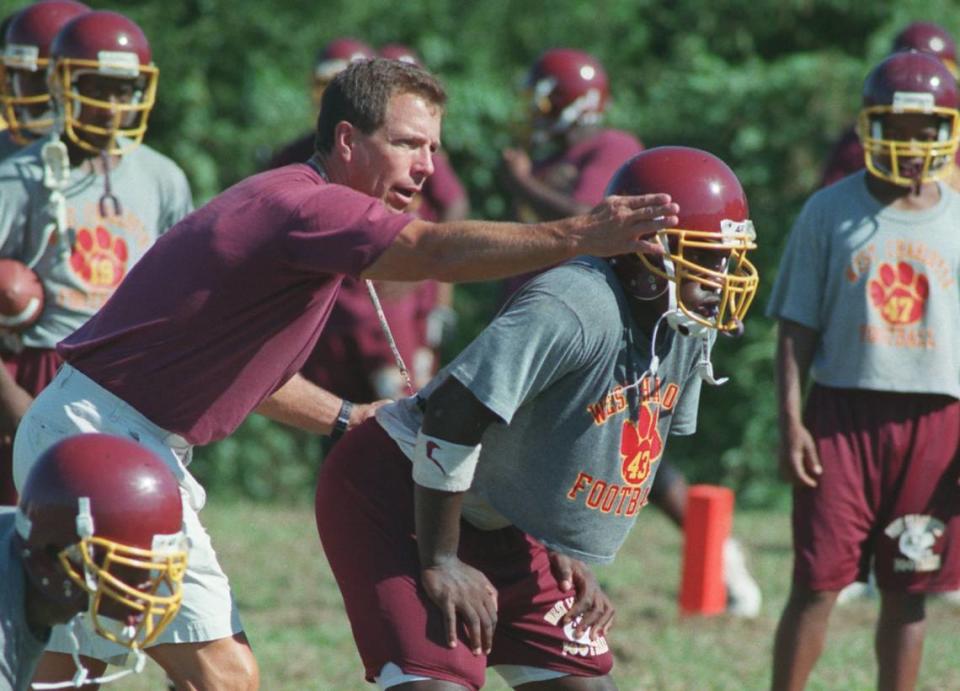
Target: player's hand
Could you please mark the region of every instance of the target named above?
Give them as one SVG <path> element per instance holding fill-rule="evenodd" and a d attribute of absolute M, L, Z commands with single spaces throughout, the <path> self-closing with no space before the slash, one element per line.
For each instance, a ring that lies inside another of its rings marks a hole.
<path fill-rule="evenodd" d="M 612 602 L 600 586 L 595 576 L 586 564 L 569 556 L 555 552 L 549 551 L 551 570 L 562 592 L 575 591 L 575 603 L 560 621 L 564 624 L 575 622 L 574 633 L 578 638 L 589 632 L 591 641 L 605 635 L 611 626 L 615 615 L 615 609 Z"/>
<path fill-rule="evenodd" d="M 528 178 L 532 175 L 532 163 L 527 153 L 520 149 L 512 148 L 506 148 L 501 154 L 504 170 L 506 171 L 508 180 L 513 181 L 522 180 Z"/>
<path fill-rule="evenodd" d="M 822 468 L 813 438 L 805 426 L 798 423 L 789 426 L 781 432 L 779 450 L 779 469 L 782 478 L 792 484 L 814 488 L 818 485 L 818 479 L 822 472 Z"/>
<path fill-rule="evenodd" d="M 637 196 L 609 196 L 600 204 L 593 208 L 587 216 L 587 232 L 580 238 L 581 252 L 598 256 L 613 256 L 637 252 L 650 255 L 663 255 L 664 249 L 654 236 L 659 230 L 677 227 L 679 206 L 671 201 L 671 197 L 666 194 L 649 194 Z"/>
<path fill-rule="evenodd" d="M 465 564 L 458 559 L 452 559 L 423 569 L 421 573 L 421 582 L 429 598 L 442 611 L 448 646 L 455 649 L 458 640 L 457 627 L 458 617 L 466 630 L 467 640 L 474 655 L 489 654 L 497 621 L 497 591 L 482 572 Z"/>

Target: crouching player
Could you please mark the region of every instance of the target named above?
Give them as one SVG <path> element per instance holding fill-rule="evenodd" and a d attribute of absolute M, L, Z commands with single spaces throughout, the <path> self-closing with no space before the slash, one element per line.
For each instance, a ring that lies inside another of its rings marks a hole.
<path fill-rule="evenodd" d="M 738 332 L 757 287 L 758 275 L 746 255 L 756 247 L 745 196 L 735 175 L 721 160 L 701 150 L 664 146 L 638 154 L 617 172 L 607 191 L 615 195 L 666 191 L 680 207 L 678 228 L 658 232 L 665 254 L 654 256 L 623 255 L 609 260 L 578 258 L 538 276 L 517 292 L 483 333 L 418 395 L 387 406 L 342 439 L 320 470 L 316 509 L 320 538 L 340 587 L 367 677 L 382 689 L 479 689 L 491 665 L 514 687 L 553 689 L 612 689 L 612 656 L 604 636 L 615 611 L 586 564 L 611 562 L 646 501 L 668 433 L 691 434 L 695 429 L 701 382 L 715 383 L 709 358 L 716 331 Z"/>
<path fill-rule="evenodd" d="M 75 657 L 76 675 L 62 683 L 34 684 L 33 689 L 91 688 L 142 669 L 147 657 L 141 650 L 154 641 L 180 609 L 187 556 L 180 489 L 173 474 L 155 454 L 130 439 L 97 433 L 70 436 L 49 447 L 35 462 L 20 495 L 17 509 L 0 508 L 0 690 L 26 691 L 54 624 L 68 622 L 71 632 L 84 628 L 134 653 L 129 669 L 104 676 L 93 674 Z M 103 473 L 104 463 L 110 463 L 111 473 Z"/>

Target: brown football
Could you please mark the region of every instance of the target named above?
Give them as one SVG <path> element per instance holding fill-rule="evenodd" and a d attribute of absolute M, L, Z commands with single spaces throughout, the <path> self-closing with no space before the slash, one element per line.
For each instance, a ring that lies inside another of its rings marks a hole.
<path fill-rule="evenodd" d="M 34 324 L 40 317 L 44 304 L 44 292 L 42 284 L 37 274 L 21 262 L 11 259 L 0 259 L 0 328 L 16 331 L 22 330 Z"/>

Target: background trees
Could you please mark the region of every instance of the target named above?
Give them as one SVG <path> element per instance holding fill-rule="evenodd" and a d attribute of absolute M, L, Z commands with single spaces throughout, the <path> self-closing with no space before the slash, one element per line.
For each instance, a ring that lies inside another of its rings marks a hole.
<path fill-rule="evenodd" d="M 475 215 L 501 218 L 507 209 L 497 178 L 499 150 L 513 141 L 521 112 L 515 88 L 527 65 L 546 47 L 565 45 L 591 51 L 605 63 L 612 82 L 611 124 L 636 132 L 647 145 L 684 144 L 708 149 L 730 163 L 746 187 L 760 240 L 761 292 L 742 340 L 719 343 L 715 360 L 717 372 L 734 377 L 722 390 L 705 392 L 698 435 L 672 442 L 670 454 L 695 480 L 725 483 L 739 490 L 741 504 L 770 505 L 783 501 L 785 489 L 775 482 L 775 411 L 772 380 L 773 324 L 761 315 L 786 235 L 800 204 L 817 184 L 821 165 L 836 135 L 855 118 L 863 76 L 887 51 L 896 32 L 910 20 L 935 20 L 960 37 L 960 13 L 950 0 L 859 1 L 855 0 L 463 0 L 329 0 L 325 2 L 238 0 L 92 0 L 96 8 L 121 10 L 140 22 L 150 38 L 161 73 L 159 100 L 147 141 L 176 160 L 188 171 L 198 204 L 254 170 L 272 148 L 313 126 L 308 81 L 315 51 L 333 36 L 352 35 L 377 46 L 396 41 L 412 45 L 445 81 L 451 95 L 443 142 L 470 191 Z M 213 491 L 236 491 L 264 497 L 308 494 L 319 450 L 317 441 L 255 419 L 230 440 L 200 451 L 195 471 Z M 479 285 L 462 288 L 457 297 L 465 317 L 460 340 L 467 341 L 489 316 L 491 288 Z"/>

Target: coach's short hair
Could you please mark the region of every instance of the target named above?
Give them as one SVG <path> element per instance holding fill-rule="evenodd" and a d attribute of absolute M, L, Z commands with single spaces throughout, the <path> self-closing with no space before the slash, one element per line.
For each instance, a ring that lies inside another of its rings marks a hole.
<path fill-rule="evenodd" d="M 402 61 L 380 58 L 375 58 L 352 63 L 334 77 L 323 93 L 315 141 L 315 150 L 328 154 L 333 149 L 335 128 L 340 121 L 349 122 L 365 134 L 370 134 L 383 125 L 390 98 L 399 93 L 411 93 L 422 97 L 443 111 L 446 101 L 446 93 L 439 80 L 423 68 Z"/>

